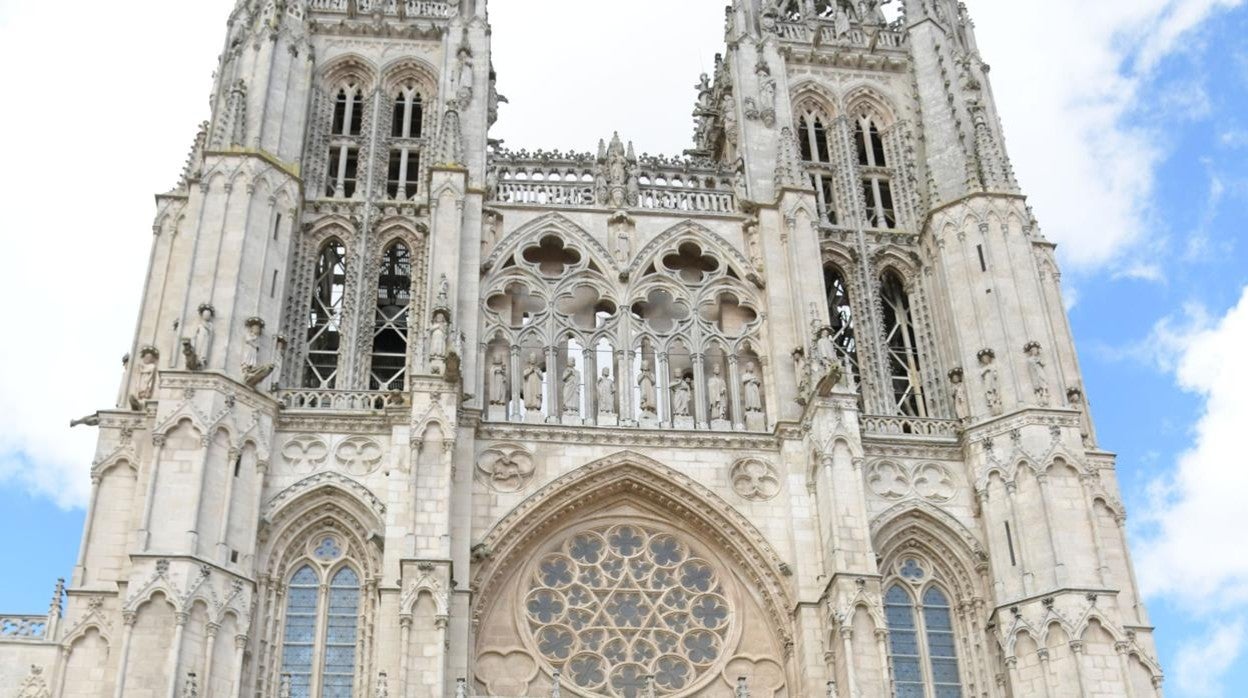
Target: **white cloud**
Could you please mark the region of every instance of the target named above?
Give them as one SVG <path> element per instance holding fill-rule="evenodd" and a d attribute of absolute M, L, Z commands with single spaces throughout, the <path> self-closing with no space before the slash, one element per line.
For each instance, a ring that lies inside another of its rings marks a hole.
<path fill-rule="evenodd" d="M 1059 0 L 1035 3 L 968 0 L 983 57 L 994 66 L 993 88 L 1003 115 L 1011 155 L 1025 191 L 1030 195 L 1048 236 L 1061 244 L 1065 262 L 1075 271 L 1089 272 L 1110 263 L 1143 268 L 1149 265 L 1130 258 L 1133 246 L 1147 233 L 1156 168 L 1164 154 L 1164 135 L 1131 120 L 1151 70 L 1165 56 L 1181 48 L 1194 29 L 1219 9 L 1242 4 L 1242 0 Z M 1188 119 L 1202 114 L 1207 97 L 1194 85 L 1172 98 L 1172 108 Z"/>
<path fill-rule="evenodd" d="M 1240 655 L 1245 637 L 1245 625 L 1243 620 L 1213 627 L 1207 636 L 1194 638 L 1183 645 L 1178 652 L 1175 662 L 1173 684 L 1179 695 L 1192 698 L 1211 698 L 1225 695 L 1222 685 L 1223 677 Z"/>
<path fill-rule="evenodd" d="M 1243 498 L 1248 489 L 1248 459 L 1245 455 L 1244 427 L 1248 422 L 1248 365 L 1242 349 L 1248 345 L 1248 287 L 1240 300 L 1225 316 L 1214 320 L 1197 307 L 1189 310 L 1186 321 L 1159 323 L 1150 342 L 1156 358 L 1173 371 L 1181 388 L 1205 398 L 1205 409 L 1193 429 L 1193 446 L 1179 457 L 1176 469 L 1168 476 L 1151 484 L 1151 505 L 1144 511 L 1140 553 L 1137 557 L 1141 585 L 1146 596 L 1166 596 L 1187 610 L 1200 614 L 1248 607 L 1248 551 L 1243 544 Z"/>

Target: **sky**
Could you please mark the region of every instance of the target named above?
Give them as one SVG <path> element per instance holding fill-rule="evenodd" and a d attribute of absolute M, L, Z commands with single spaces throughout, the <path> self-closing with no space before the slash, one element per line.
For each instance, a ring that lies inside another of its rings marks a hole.
<path fill-rule="evenodd" d="M 1060 244 L 1065 289 L 1101 443 L 1116 452 L 1133 555 L 1157 633 L 1168 697 L 1241 696 L 1248 692 L 1248 548 L 1243 542 L 1248 463 L 1239 439 L 1248 419 L 1248 254 L 1243 227 L 1248 210 L 1248 8 L 1237 0 L 967 0 L 1003 119 L 1011 158 L 1046 235 Z M 95 0 L 0 0 L 0 60 L 6 66 L 6 106 L 0 110 L 0 133 L 7 134 L 0 179 L 5 272 L 0 277 L 7 340 L 0 343 L 0 544 L 13 561 L 0 576 L 0 612 L 42 612 L 57 576 L 68 576 L 77 553 L 95 438 L 92 428 L 67 429 L 68 421 L 113 403 L 146 269 L 155 194 L 174 185 L 199 122 L 206 119 L 211 79 L 232 0 L 176 3 L 130 0 L 123 11 Z M 510 98 L 492 135 L 512 147 L 589 150 L 616 129 L 641 152 L 678 153 L 689 145 L 696 76 L 711 69 L 722 46 L 723 0 L 633 0 L 627 6 L 582 0 L 493 0 L 491 14 L 500 91 Z"/>

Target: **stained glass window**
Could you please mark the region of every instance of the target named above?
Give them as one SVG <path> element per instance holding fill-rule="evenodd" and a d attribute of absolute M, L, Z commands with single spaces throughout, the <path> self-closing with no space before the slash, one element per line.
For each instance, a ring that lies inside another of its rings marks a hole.
<path fill-rule="evenodd" d="M 936 698 L 961 698 L 961 690 L 955 641 L 950 606 L 946 596 L 937 587 L 930 587 L 923 596 L 923 614 L 926 631 L 928 651 Z"/>
<path fill-rule="evenodd" d="M 885 597 L 885 612 L 888 625 L 895 686 L 897 698 L 926 698 L 923 679 L 920 652 L 915 614 L 912 600 L 908 592 L 900 586 L 896 585 L 889 589 Z"/>
<path fill-rule="evenodd" d="M 322 685 L 321 698 L 351 698 L 355 663 L 360 587 L 358 575 L 349 568 L 342 568 L 334 576 L 330 584 L 324 662 L 322 672 Z"/>
<path fill-rule="evenodd" d="M 962 694 L 950 605 L 944 593 L 936 587 L 929 587 L 922 597 L 923 603 L 921 613 L 917 612 L 911 595 L 900 583 L 890 587 L 885 597 L 885 610 L 888 627 L 896 698 L 961 698 Z M 924 675 L 924 663 L 929 667 L 930 675 Z M 913 569 L 918 569 L 918 562 L 911 560 Z"/>
<path fill-rule="evenodd" d="M 291 698 L 311 698 L 311 678 L 316 636 L 319 579 L 317 573 L 310 566 L 304 566 L 295 573 L 288 585 L 282 669 L 282 673 L 290 676 Z"/>
<path fill-rule="evenodd" d="M 736 617 L 716 567 L 678 536 L 637 525 L 626 524 L 578 532 L 535 561 L 523 609 L 534 648 L 551 670 L 559 669 L 564 679 L 587 694 L 632 698 L 645 695 L 650 680 L 657 696 L 685 693 L 702 679 L 720 669 L 730 628 Z"/>

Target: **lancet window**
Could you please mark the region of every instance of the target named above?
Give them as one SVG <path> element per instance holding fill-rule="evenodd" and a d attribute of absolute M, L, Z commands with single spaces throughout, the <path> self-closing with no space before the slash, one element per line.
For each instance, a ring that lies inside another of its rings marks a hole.
<path fill-rule="evenodd" d="M 482 389 L 489 405 L 488 419 L 588 425 L 730 430 L 766 428 L 765 366 L 760 352 L 761 317 L 755 288 L 744 282 L 739 265 L 716 254 L 700 240 L 675 237 L 670 244 L 657 248 L 638 273 L 624 283 L 618 272 L 603 273 L 610 265 L 601 249 L 564 230 L 550 230 L 503 254 L 487 284 Z"/>
<path fill-rule="evenodd" d="M 344 546 L 332 533 L 312 540 L 307 561 L 300 564 L 288 581 L 285 599 L 284 627 L 282 638 L 281 674 L 292 698 L 350 698 L 354 693 L 362 588 L 360 576 L 354 568 L 343 562 Z"/>
<path fill-rule="evenodd" d="M 363 89 L 357 81 L 351 80 L 340 86 L 335 94 L 330 136 L 329 152 L 325 191 L 326 196 L 337 198 L 350 198 L 355 195 L 359 178 L 359 166 L 361 147 L 361 137 L 365 110 L 364 106 Z"/>
<path fill-rule="evenodd" d="M 891 229 L 896 227 L 896 217 L 891 186 L 891 174 L 887 161 L 883 138 L 877 123 L 877 119 L 870 115 L 864 115 L 855 122 L 855 138 L 858 165 L 861 176 L 861 185 L 866 208 L 867 224 L 874 228 Z"/>
<path fill-rule="evenodd" d="M 411 316 L 412 260 L 411 249 L 402 241 L 396 241 L 386 247 L 382 255 L 377 284 L 376 303 L 374 319 L 369 389 L 383 391 L 400 390 L 405 387 L 409 341 L 409 324 Z"/>
<path fill-rule="evenodd" d="M 806 108 L 798 116 L 799 138 L 799 150 L 813 188 L 816 192 L 821 219 L 828 224 L 835 225 L 839 222 L 834 192 L 832 157 L 830 145 L 831 131 L 831 120 L 821 111 L 814 108 Z"/>
<path fill-rule="evenodd" d="M 419 190 L 422 154 L 426 141 L 425 135 L 427 130 L 426 117 L 427 96 L 415 80 L 407 80 L 397 86 L 393 95 L 387 177 L 387 195 L 389 199 L 404 200 L 412 198 Z"/>
<path fill-rule="evenodd" d="M 830 322 L 835 346 L 848 363 L 856 386 L 861 384 L 861 374 L 858 353 L 858 348 L 854 325 L 855 315 L 845 274 L 837 266 L 828 264 L 824 269 L 824 276 Z"/>
<path fill-rule="evenodd" d="M 890 583 L 884 598 L 885 612 L 889 633 L 889 645 L 896 698 L 959 698 L 963 695 L 952 609 L 948 595 L 931 577 L 927 562 L 912 557 L 899 561 L 896 580 Z"/>
<path fill-rule="evenodd" d="M 306 328 L 307 351 L 302 383 L 304 387 L 320 389 L 335 387 L 338 378 L 346 277 L 346 250 L 342 242 L 332 237 L 322 245 L 316 260 L 310 305 Z"/>
<path fill-rule="evenodd" d="M 900 414 L 916 417 L 927 417 L 928 413 L 922 386 L 921 362 L 910 299 L 901 277 L 890 268 L 881 275 L 881 299 L 887 356 L 887 368 L 891 391 L 897 409 Z"/>

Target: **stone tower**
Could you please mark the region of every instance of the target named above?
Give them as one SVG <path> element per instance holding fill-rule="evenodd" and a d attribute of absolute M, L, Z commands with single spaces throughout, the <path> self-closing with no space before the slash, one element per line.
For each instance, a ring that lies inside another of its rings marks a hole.
<path fill-rule="evenodd" d="M 505 151 L 487 138 L 499 110 L 485 0 L 240 0 L 230 19 L 212 96 L 212 120 L 201 127 L 177 188 L 159 197 L 148 280 L 118 405 L 99 413 L 92 501 L 74 574 L 45 615 L 3 617 L 0 633 L 0 692 L 26 697 L 655 696 L 899 697 L 1160 696 L 1161 675 L 1126 545 L 1113 456 L 1096 443 L 1053 255 L 1014 180 L 989 82 L 965 8 L 950 0 L 906 0 L 900 18 L 886 17 L 878 0 L 737 0 L 726 10 L 725 51 L 697 86 L 694 144 L 680 157 L 641 155 L 618 133 L 580 151 Z"/>

